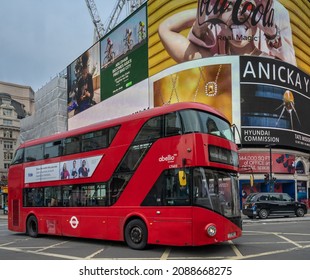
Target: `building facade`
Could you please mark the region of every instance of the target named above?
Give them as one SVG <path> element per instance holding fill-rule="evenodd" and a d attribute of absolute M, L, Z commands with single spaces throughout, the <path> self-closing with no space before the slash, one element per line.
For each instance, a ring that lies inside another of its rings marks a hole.
<path fill-rule="evenodd" d="M 3 208 L 5 201 L 7 189 L 6 187 L 7 183 L 7 175 L 9 166 L 15 151 L 20 143 L 20 120 L 34 113 L 34 92 L 31 87 L 4 82 L 0 82 L 0 168 L 1 188 L 0 207 Z"/>

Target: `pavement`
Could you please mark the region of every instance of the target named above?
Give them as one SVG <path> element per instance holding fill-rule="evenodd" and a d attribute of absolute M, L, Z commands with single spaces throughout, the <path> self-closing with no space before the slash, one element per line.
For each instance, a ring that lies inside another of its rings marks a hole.
<path fill-rule="evenodd" d="M 0 209 L 0 219 L 7 219 L 8 217 L 8 216 L 6 213 L 5 215 L 2 209 Z"/>

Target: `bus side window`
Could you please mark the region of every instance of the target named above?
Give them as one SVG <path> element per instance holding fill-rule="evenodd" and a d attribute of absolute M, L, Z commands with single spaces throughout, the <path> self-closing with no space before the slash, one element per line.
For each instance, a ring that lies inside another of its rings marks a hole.
<path fill-rule="evenodd" d="M 16 150 L 15 154 L 11 163 L 11 165 L 22 163 L 24 162 L 24 149 L 20 149 Z"/>
<path fill-rule="evenodd" d="M 35 145 L 37 146 L 32 146 L 25 148 L 25 156 L 26 162 L 34 161 L 38 160 L 42 160 L 43 158 L 43 145 Z"/>
<path fill-rule="evenodd" d="M 44 148 L 44 159 L 56 157 L 61 156 L 63 152 L 63 142 L 62 140 L 58 140 L 56 141 L 45 143 Z"/>
<path fill-rule="evenodd" d="M 76 137 L 70 137 L 65 139 L 64 154 L 67 155 L 77 153 L 81 152 L 80 151 L 80 139 L 77 135 Z"/>
<path fill-rule="evenodd" d="M 179 116 L 177 112 L 173 112 L 175 113 L 172 113 L 165 115 L 165 136 L 169 136 L 178 135 L 182 134 L 182 129 L 181 122 Z"/>
<path fill-rule="evenodd" d="M 187 185 L 182 186 L 179 181 L 179 169 L 170 169 L 164 171 L 157 180 L 151 190 L 147 195 L 142 204 L 144 206 L 154 206 L 158 205 L 167 206 L 188 205 L 190 204 L 189 193 L 189 186 L 190 178 L 187 179 Z M 188 173 L 186 176 L 189 177 Z"/>
<path fill-rule="evenodd" d="M 162 137 L 162 116 L 158 116 L 160 117 L 156 117 L 149 120 L 145 123 L 136 137 L 134 141 L 135 142 L 147 142 L 154 141 L 159 138 Z"/>

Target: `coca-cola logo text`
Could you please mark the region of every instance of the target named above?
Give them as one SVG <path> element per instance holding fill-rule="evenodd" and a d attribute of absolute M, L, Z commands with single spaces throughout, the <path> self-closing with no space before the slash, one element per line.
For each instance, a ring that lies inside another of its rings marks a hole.
<path fill-rule="evenodd" d="M 231 12 L 231 19 L 234 25 L 241 25 L 248 21 L 254 26 L 259 22 L 264 26 L 272 27 L 274 24 L 274 9 L 272 8 L 271 1 L 267 0 L 265 5 L 261 4 L 255 5 L 250 1 L 238 0 L 234 1 L 224 0 L 200 0 L 198 3 L 198 20 L 199 26 L 207 22 L 215 25 L 220 23 L 224 23 L 220 18 L 221 15 L 226 12 Z"/>

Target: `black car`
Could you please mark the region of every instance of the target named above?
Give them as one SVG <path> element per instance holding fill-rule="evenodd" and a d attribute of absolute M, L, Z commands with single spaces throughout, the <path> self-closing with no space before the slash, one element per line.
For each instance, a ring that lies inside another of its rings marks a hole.
<path fill-rule="evenodd" d="M 307 208 L 306 204 L 296 201 L 286 193 L 251 193 L 247 198 L 243 206 L 242 213 L 250 218 L 256 218 L 257 216 L 262 219 L 266 218 L 270 215 L 277 215 L 286 216 L 295 215 L 298 217 L 303 217 L 307 212 Z"/>

